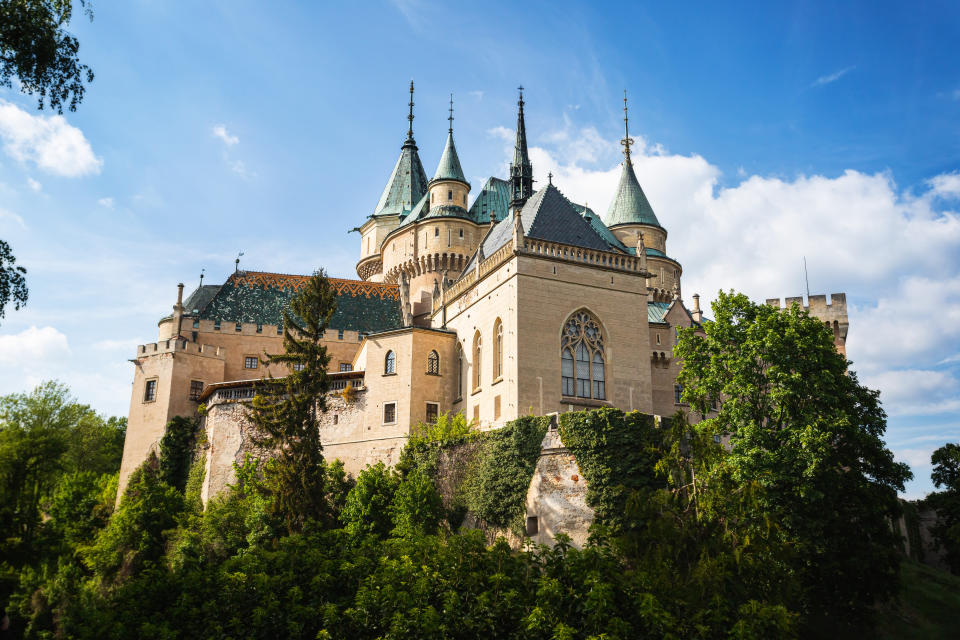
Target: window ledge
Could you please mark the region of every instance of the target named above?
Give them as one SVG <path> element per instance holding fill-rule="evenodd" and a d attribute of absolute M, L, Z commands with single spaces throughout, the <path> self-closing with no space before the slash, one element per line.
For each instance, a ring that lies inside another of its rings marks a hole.
<path fill-rule="evenodd" d="M 463 401 L 463 397 L 462 396 L 458 396 L 453 402 L 454 405 Z"/>
<path fill-rule="evenodd" d="M 398 374 L 394 372 L 392 373 L 385 373 L 381 375 L 384 377 L 395 376 Z"/>
<path fill-rule="evenodd" d="M 482 387 L 476 387 L 471 391 L 471 395 L 475 395 L 481 392 L 482 391 Z"/>
<path fill-rule="evenodd" d="M 425 375 L 440 377 L 442 375 L 439 373 L 429 372 L 428 370 Z"/>
<path fill-rule="evenodd" d="M 570 404 L 595 407 L 603 407 L 612 406 L 611 402 L 607 400 L 601 400 L 590 398 L 586 398 L 566 396 L 561 396 L 561 404 Z"/>
<path fill-rule="evenodd" d="M 491 386 L 495 385 L 503 381 L 504 378 L 501 376 L 497 378 L 491 383 Z"/>

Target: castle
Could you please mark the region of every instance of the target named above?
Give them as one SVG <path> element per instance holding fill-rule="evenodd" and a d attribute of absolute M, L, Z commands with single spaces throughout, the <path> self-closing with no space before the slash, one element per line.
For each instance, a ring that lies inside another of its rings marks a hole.
<path fill-rule="evenodd" d="M 624 98 L 623 164 L 615 196 L 604 217 L 566 198 L 552 180 L 535 191 L 527 144 L 522 91 L 518 103 L 515 148 L 508 179 L 489 177 L 473 200 L 454 142 L 452 104 L 447 137 L 435 174 L 427 179 L 413 134 L 413 86 L 411 82 L 407 133 L 396 164 L 375 208 L 360 227 L 359 280 L 330 279 L 337 292 L 337 308 L 323 341 L 329 352 L 332 392 L 350 387 L 353 393 L 332 397 L 321 428 L 325 457 L 343 459 L 347 471 L 355 474 L 370 462 L 394 463 L 412 427 L 446 412 L 461 413 L 484 429 L 494 429 L 517 417 L 610 406 L 668 417 L 681 408 L 678 362 L 671 356 L 679 328 L 697 326 L 704 319 L 696 293 L 689 309 L 682 300 L 682 264 L 667 252 L 667 229 L 661 224 L 638 181 L 631 158 L 626 102 Z M 202 285 L 185 298 L 181 283 L 172 314 L 160 320 L 158 341 L 137 348 L 129 421 L 120 477 L 121 491 L 131 473 L 157 445 L 170 417 L 195 415 L 203 404 L 207 446 L 204 500 L 233 482 L 233 464 L 250 445 L 243 415 L 256 379 L 287 372 L 264 362 L 264 354 L 282 352 L 282 310 L 308 277 L 237 270 L 221 285 Z M 833 294 L 830 306 L 824 296 L 809 296 L 809 311 L 832 327 L 838 348 L 843 350 L 848 327 L 844 294 Z"/>

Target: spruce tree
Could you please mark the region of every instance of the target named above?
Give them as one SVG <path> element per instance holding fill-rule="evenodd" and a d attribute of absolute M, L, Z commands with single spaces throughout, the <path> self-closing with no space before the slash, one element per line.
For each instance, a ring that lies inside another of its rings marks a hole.
<path fill-rule="evenodd" d="M 325 488 L 326 473 L 319 432 L 319 417 L 326 409 L 326 395 L 329 385 L 327 374 L 329 355 L 320 341 L 336 307 L 335 293 L 323 270 L 314 273 L 283 313 L 284 331 L 283 336 L 284 354 L 268 355 L 267 364 L 289 365 L 291 371 L 283 378 L 269 377 L 260 382 L 258 391 L 248 412 L 248 418 L 255 428 L 254 444 L 273 452 L 275 457 L 264 466 L 265 485 L 272 499 L 271 510 L 273 515 L 283 520 L 290 532 L 301 531 L 308 521 L 325 522 L 330 517 Z"/>

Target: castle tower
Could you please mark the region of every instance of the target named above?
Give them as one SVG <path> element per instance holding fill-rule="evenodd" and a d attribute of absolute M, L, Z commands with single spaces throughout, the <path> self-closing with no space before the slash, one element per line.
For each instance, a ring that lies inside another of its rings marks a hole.
<path fill-rule="evenodd" d="M 358 275 L 361 279 L 379 282 L 383 281 L 383 271 L 381 253 L 381 244 L 388 234 L 400 224 L 401 219 L 413 209 L 426 193 L 427 187 L 427 178 L 420 159 L 412 128 L 414 103 L 413 99 L 414 85 L 412 80 L 409 89 L 410 93 L 407 136 L 401 148 L 401 153 L 373 213 L 359 229 L 361 236 L 361 258 L 356 267 Z"/>
<path fill-rule="evenodd" d="M 529 158 L 525 131 L 523 89 L 522 85 L 519 89 L 518 112 L 514 156 L 510 166 L 510 178 L 511 194 L 510 211 L 519 211 L 533 193 L 532 167 Z"/>
<path fill-rule="evenodd" d="M 429 183 L 428 187 L 430 195 L 430 209 L 433 216 L 440 215 L 447 208 L 451 208 L 450 214 L 466 217 L 467 213 L 467 200 L 471 185 L 465 179 L 453 139 L 453 99 L 451 94 L 448 120 L 449 124 L 447 139 L 436 173 Z"/>
<path fill-rule="evenodd" d="M 637 246 L 640 233 L 642 234 L 648 263 L 648 270 L 655 275 L 651 280 L 651 295 L 653 301 L 668 302 L 680 293 L 681 264 L 666 255 L 667 231 L 659 222 L 636 176 L 631 157 L 630 147 L 635 143 L 629 135 L 626 91 L 624 93 L 624 117 L 625 137 L 621 141 L 625 157 L 616 194 L 604 219 L 604 223 L 623 244 L 629 247 Z"/>

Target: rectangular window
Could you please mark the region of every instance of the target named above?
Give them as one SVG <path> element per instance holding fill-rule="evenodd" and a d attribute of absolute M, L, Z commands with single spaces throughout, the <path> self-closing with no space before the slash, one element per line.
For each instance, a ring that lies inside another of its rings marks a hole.
<path fill-rule="evenodd" d="M 339 329 L 338 332 L 338 340 L 343 340 L 344 338 L 344 331 L 343 329 Z"/>
<path fill-rule="evenodd" d="M 333 417 L 333 424 L 336 425 L 337 425 L 339 420 L 339 416 L 338 414 L 334 414 Z"/>
<path fill-rule="evenodd" d="M 157 384 L 157 380 L 147 380 L 145 385 L 143 402 L 151 402 L 155 401 L 156 397 Z"/>
<path fill-rule="evenodd" d="M 475 405 L 474 408 L 474 418 L 473 416 L 474 422 L 475 422 L 479 423 L 479 419 L 480 411 L 479 405 Z"/>
<path fill-rule="evenodd" d="M 246 356 L 244 362 L 244 369 L 257 369 L 259 364 L 259 359 L 255 356 Z"/>
<path fill-rule="evenodd" d="M 674 388 L 675 402 L 677 405 L 681 404 L 682 398 L 683 389 L 682 385 L 676 384 Z"/>
<path fill-rule="evenodd" d="M 219 331 L 221 328 L 221 323 L 219 319 L 214 321 L 214 330 Z"/>
<path fill-rule="evenodd" d="M 190 390 L 189 399 L 194 401 L 198 400 L 202 393 L 205 384 L 201 381 L 193 380 L 190 384 Z"/>
<path fill-rule="evenodd" d="M 305 364 L 303 363 L 293 363 L 292 368 L 295 371 L 301 371 L 305 369 Z"/>
<path fill-rule="evenodd" d="M 235 330 L 236 332 L 240 332 L 242 329 L 242 325 L 240 322 L 236 322 L 235 326 Z"/>
<path fill-rule="evenodd" d="M 339 366 L 339 371 L 342 372 L 348 372 L 352 371 L 352 364 L 350 363 L 340 363 Z"/>
<path fill-rule="evenodd" d="M 501 396 L 497 395 L 494 399 L 494 420 L 499 419 L 501 414 Z"/>
<path fill-rule="evenodd" d="M 439 237 L 439 228 L 435 227 L 435 237 Z"/>
<path fill-rule="evenodd" d="M 437 421 L 439 412 L 439 405 L 436 403 L 431 403 L 427 402 L 426 405 L 426 422 L 429 424 L 433 424 Z"/>
<path fill-rule="evenodd" d="M 258 323 L 256 328 L 256 332 L 261 334 L 263 329 L 262 324 Z"/>
<path fill-rule="evenodd" d="M 282 335 L 283 333 L 283 327 L 282 325 L 278 325 L 277 328 L 277 333 L 278 335 Z"/>
<path fill-rule="evenodd" d="M 526 518 L 526 535 L 531 536 L 538 534 L 538 518 L 535 516 L 531 516 Z"/>
<path fill-rule="evenodd" d="M 199 327 L 199 321 L 198 319 L 194 319 L 193 321 L 192 328 L 194 329 L 198 329 Z"/>
<path fill-rule="evenodd" d="M 384 406 L 383 420 L 384 424 L 392 424 L 396 422 L 396 405 L 395 401 L 390 403 L 385 403 Z"/>

